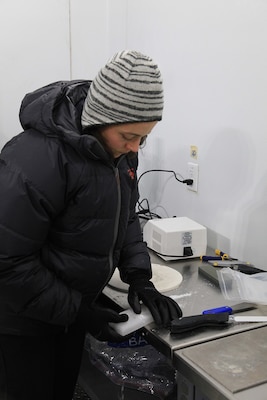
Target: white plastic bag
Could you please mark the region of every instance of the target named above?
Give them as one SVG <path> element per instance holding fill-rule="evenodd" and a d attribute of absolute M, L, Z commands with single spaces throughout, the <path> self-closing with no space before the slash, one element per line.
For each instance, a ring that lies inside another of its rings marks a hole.
<path fill-rule="evenodd" d="M 223 294 L 226 299 L 251 302 L 261 304 L 267 304 L 267 272 L 263 272 L 251 275 L 245 274 L 230 268 L 223 268 L 217 271 L 220 287 Z"/>

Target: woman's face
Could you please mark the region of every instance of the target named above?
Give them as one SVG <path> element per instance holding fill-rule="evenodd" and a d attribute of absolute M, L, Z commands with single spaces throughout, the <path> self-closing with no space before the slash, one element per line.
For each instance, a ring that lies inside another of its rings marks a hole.
<path fill-rule="evenodd" d="M 130 152 L 138 152 L 141 141 L 145 139 L 150 133 L 157 123 L 157 120 L 152 122 L 145 122 L 131 123 L 115 125 L 108 126 L 103 128 L 101 132 L 101 136 L 104 143 L 109 152 L 116 158 L 120 157 L 122 154 L 126 154 Z"/>

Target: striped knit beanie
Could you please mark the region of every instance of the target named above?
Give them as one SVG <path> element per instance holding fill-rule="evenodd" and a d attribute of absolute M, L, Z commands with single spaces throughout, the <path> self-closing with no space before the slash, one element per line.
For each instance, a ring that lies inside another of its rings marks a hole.
<path fill-rule="evenodd" d="M 157 66 L 151 58 L 135 51 L 123 51 L 114 55 L 112 59 L 101 69 L 96 77 L 91 84 L 83 108 L 81 120 L 83 128 L 98 125 L 104 125 L 126 123 L 141 122 L 158 121 L 162 119 L 163 105 L 163 88 L 161 74 Z"/>

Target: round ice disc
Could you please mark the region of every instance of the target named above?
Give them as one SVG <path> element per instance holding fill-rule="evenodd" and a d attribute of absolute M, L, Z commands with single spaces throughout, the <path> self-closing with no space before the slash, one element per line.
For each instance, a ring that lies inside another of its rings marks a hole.
<path fill-rule="evenodd" d="M 156 288 L 159 292 L 164 292 L 172 290 L 178 288 L 181 283 L 183 278 L 180 272 L 170 267 L 164 265 L 156 264 L 152 263 L 152 278 L 151 280 L 154 284 Z M 116 269 L 113 275 L 108 284 L 108 285 L 114 289 L 125 292 L 128 292 L 129 285 L 121 281 L 120 275 L 118 269 Z"/>

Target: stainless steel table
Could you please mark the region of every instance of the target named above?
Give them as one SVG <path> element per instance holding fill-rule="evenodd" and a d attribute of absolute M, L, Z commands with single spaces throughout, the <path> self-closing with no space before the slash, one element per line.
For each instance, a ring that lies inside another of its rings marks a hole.
<path fill-rule="evenodd" d="M 179 350 L 174 352 L 173 361 L 174 367 L 179 371 L 183 371 L 183 375 L 197 388 L 201 388 L 201 392 L 206 395 L 208 399 L 215 400 L 267 400 L 267 371 L 266 367 L 267 359 L 267 327 L 265 326 L 207 342 Z"/>
<path fill-rule="evenodd" d="M 153 323 L 145 327 L 145 331 L 149 341 L 156 348 L 172 360 L 174 366 L 197 385 L 198 384 L 202 385 L 211 400 L 232 399 L 241 400 L 240 395 L 241 391 L 234 393 L 209 374 L 208 368 L 201 368 L 194 360 L 194 348 L 198 354 L 199 346 L 215 343 L 221 351 L 226 348 L 229 338 L 234 338 L 237 342 L 243 338 L 246 332 L 249 336 L 254 334 L 254 329 L 260 337 L 266 337 L 266 327 L 267 323 L 247 323 L 231 324 L 224 328 L 202 328 L 188 333 L 172 335 L 165 329 L 158 329 Z M 199 267 L 202 262 L 198 259 L 190 259 L 166 262 L 155 254 L 151 252 L 151 262 L 166 265 L 179 271 L 183 276 L 183 281 L 179 288 L 166 293 L 168 295 L 174 295 L 178 296 L 178 302 L 185 316 L 200 314 L 206 309 L 226 305 L 233 305 L 233 303 L 225 300 L 218 286 L 204 277 L 199 272 Z M 127 294 L 122 292 L 117 291 L 107 286 L 103 293 L 124 309 L 128 308 L 127 298 Z M 257 309 L 245 312 L 239 315 L 267 315 L 267 306 L 260 306 Z M 251 397 L 259 400 L 264 398 L 259 396 L 257 384 L 255 377 L 255 388 L 248 389 Z M 232 359 L 238 359 L 240 356 L 238 346 L 233 346 L 230 352 Z M 260 387 L 266 391 L 265 384 Z M 249 397 L 242 397 L 242 400 L 248 399 Z M 224 368 L 228 369 L 226 363 Z M 190 350 L 190 355 L 186 352 Z M 257 342 L 254 347 L 257 348 Z M 257 371 L 254 371 L 254 376 Z"/>
<path fill-rule="evenodd" d="M 176 295 L 184 316 L 197 314 L 201 314 L 203 310 L 215 307 L 234 304 L 225 300 L 218 286 L 204 277 L 199 272 L 199 267 L 202 262 L 198 259 L 190 259 L 166 262 L 155 254 L 151 252 L 151 262 L 159 264 L 166 265 L 179 271 L 183 276 L 183 280 L 178 289 L 164 293 L 167 295 Z M 152 324 L 146 326 L 146 332 L 151 343 L 164 354 L 171 358 L 174 351 L 179 349 L 222 337 L 234 334 L 262 326 L 267 325 L 266 323 L 251 323 L 233 324 L 225 328 L 200 329 L 190 333 L 175 335 L 171 335 L 167 329 L 158 329 L 153 322 Z M 104 290 L 104 294 L 110 298 L 124 309 L 129 308 L 127 300 L 127 294 L 122 292 L 117 291 L 107 286 Z M 262 306 L 255 310 L 248 311 L 243 314 L 250 315 L 267 315 L 267 306 Z"/>

